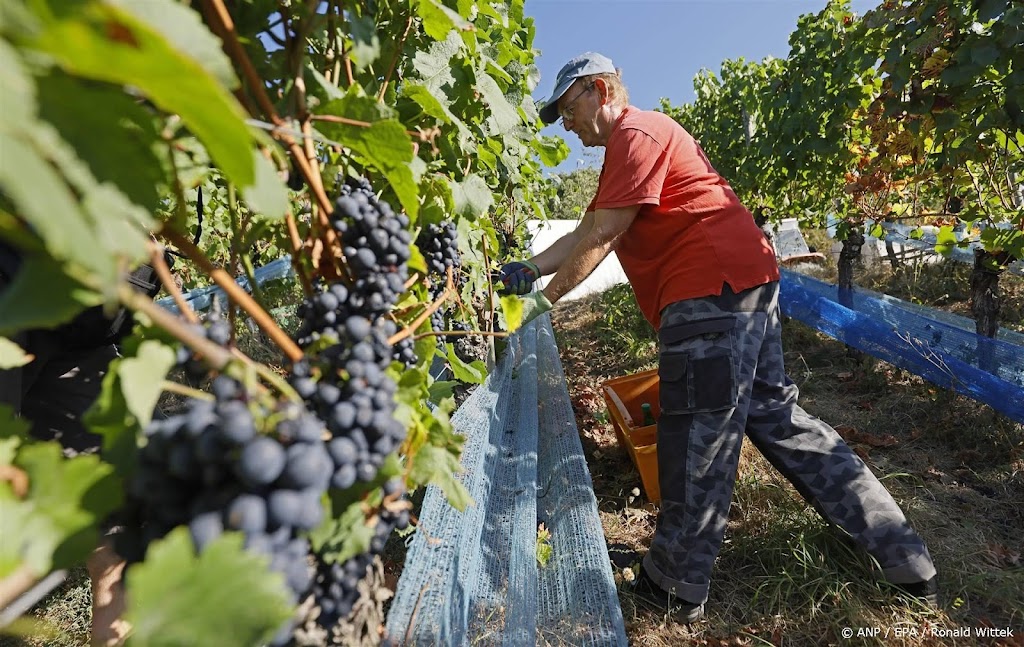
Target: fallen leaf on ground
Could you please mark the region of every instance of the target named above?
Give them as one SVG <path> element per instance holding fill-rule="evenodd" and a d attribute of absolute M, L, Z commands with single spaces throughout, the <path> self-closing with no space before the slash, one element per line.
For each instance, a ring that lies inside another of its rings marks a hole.
<path fill-rule="evenodd" d="M 840 425 L 834 428 L 840 436 L 849 443 L 859 443 L 868 445 L 872 447 L 890 447 L 898 444 L 898 440 L 892 434 L 877 434 L 860 431 L 853 427 L 848 425 Z"/>
<path fill-rule="evenodd" d="M 982 555 L 991 564 L 1000 568 L 1007 568 L 1019 566 L 1021 563 L 1021 557 L 1020 553 L 1000 544 L 994 543 L 990 543 L 986 545 Z"/>

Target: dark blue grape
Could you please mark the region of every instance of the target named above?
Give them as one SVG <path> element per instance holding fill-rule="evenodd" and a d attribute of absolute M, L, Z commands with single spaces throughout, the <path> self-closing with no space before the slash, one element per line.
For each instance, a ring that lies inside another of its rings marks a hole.
<path fill-rule="evenodd" d="M 267 510 L 266 503 L 261 496 L 250 494 L 242 494 L 230 503 L 227 509 L 225 519 L 225 525 L 230 528 L 253 534 L 263 532 L 267 526 Z"/>
<path fill-rule="evenodd" d="M 278 478 L 283 470 L 286 460 L 285 451 L 278 442 L 268 437 L 258 437 L 245 445 L 240 456 L 235 468 L 237 474 L 244 484 L 251 486 L 259 486 L 269 484 Z"/>

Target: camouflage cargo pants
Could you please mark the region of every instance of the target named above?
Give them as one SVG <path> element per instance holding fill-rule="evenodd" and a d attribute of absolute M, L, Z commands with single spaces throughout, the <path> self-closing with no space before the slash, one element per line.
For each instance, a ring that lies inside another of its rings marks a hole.
<path fill-rule="evenodd" d="M 707 599 L 712 566 L 722 544 L 744 433 L 758 449 L 827 520 L 846 531 L 877 560 L 887 581 L 898 584 L 927 580 L 936 573 L 923 539 L 911 528 L 897 503 L 864 463 L 831 427 L 797 406 L 798 390 L 784 372 L 777 282 L 735 294 L 726 288 L 721 296 L 680 301 L 665 307 L 659 332 L 660 418 L 658 422 L 658 464 L 662 498 L 660 518 L 643 567 L 656 584 L 689 602 L 700 603 Z"/>

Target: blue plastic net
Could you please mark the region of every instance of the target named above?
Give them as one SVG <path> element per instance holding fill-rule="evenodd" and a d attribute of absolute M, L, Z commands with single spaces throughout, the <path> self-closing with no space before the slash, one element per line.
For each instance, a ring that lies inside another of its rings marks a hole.
<path fill-rule="evenodd" d="M 1024 421 L 1024 346 L 1001 339 L 992 339 L 975 334 L 971 320 L 948 315 L 938 322 L 932 310 L 925 315 L 920 308 L 891 297 L 860 289 L 841 294 L 836 286 L 783 269 L 779 304 L 784 314 L 801 321 L 855 348 L 920 376 L 934 383 L 988 404 L 994 409 L 1018 421 Z M 1007 333 L 1008 338 L 1019 338 L 1015 333 Z"/>
<path fill-rule="evenodd" d="M 464 471 L 459 477 L 475 501 L 464 513 L 451 507 L 438 487 L 428 487 L 387 623 L 388 635 L 406 645 L 534 645 L 539 644 L 626 645 L 624 626 L 592 487 L 548 317 L 544 316 L 509 339 L 509 350 L 485 381 L 461 406 L 451 420 L 455 430 L 467 438 L 461 458 Z M 551 558 L 541 567 L 536 558 L 538 524 L 542 521 L 550 531 Z"/>

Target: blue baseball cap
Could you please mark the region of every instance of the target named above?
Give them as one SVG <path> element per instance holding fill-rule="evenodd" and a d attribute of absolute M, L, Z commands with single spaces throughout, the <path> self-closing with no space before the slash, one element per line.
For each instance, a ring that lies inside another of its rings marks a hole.
<path fill-rule="evenodd" d="M 578 78 L 595 74 L 608 73 L 616 73 L 612 60 L 596 52 L 587 52 L 573 58 L 560 69 L 556 77 L 555 88 L 550 97 L 543 104 L 539 111 L 543 123 L 550 124 L 558 119 L 557 102 L 574 82 Z"/>

